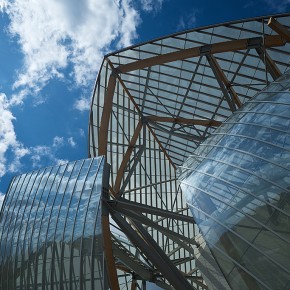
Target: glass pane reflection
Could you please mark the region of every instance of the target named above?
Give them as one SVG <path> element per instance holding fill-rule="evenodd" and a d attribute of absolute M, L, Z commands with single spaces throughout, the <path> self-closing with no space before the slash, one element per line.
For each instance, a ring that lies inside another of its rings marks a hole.
<path fill-rule="evenodd" d="M 232 116 L 217 130 L 195 151 L 195 155 L 189 158 L 180 169 L 180 178 L 183 190 L 190 208 L 205 238 L 225 277 L 233 289 L 288 289 L 290 284 L 290 181 L 289 174 L 290 144 L 289 140 L 290 134 L 289 128 L 290 114 L 290 84 L 284 80 L 289 78 L 290 72 L 266 88 Z"/>
<path fill-rule="evenodd" d="M 103 259 L 100 217 L 101 213 L 100 201 L 102 186 L 108 186 L 103 184 L 103 175 L 107 174 L 103 156 L 74 162 L 41 170 L 15 177 L 6 195 L 6 200 L 1 214 L 0 233 L 0 289 L 103 289 Z"/>

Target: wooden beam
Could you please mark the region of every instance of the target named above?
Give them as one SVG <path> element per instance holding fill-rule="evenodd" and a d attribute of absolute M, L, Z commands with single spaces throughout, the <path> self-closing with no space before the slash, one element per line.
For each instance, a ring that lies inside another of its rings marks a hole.
<path fill-rule="evenodd" d="M 271 16 L 268 22 L 268 26 L 273 30 L 276 32 L 283 38 L 288 42 L 290 42 L 290 31 L 284 26 L 275 19 L 272 17 Z"/>
<path fill-rule="evenodd" d="M 147 126 L 150 132 L 151 133 L 158 144 L 161 150 L 167 158 L 170 164 L 173 166 L 174 170 L 176 170 L 176 166 L 167 152 L 160 141 L 159 140 L 156 135 L 152 128 L 147 123 Z"/>
<path fill-rule="evenodd" d="M 126 73 L 132 71 L 137 70 L 156 65 L 160 65 L 178 60 L 182 60 L 203 55 L 206 47 L 209 54 L 212 54 L 228 52 L 240 50 L 246 50 L 249 46 L 249 44 L 253 38 L 248 38 L 246 39 L 234 40 L 207 45 L 186 49 L 182 49 L 177 51 L 148 58 L 132 62 L 127 64 L 121 65 L 117 68 L 118 73 Z M 264 47 L 270 47 L 281 46 L 285 44 L 284 40 L 281 36 L 277 35 L 274 36 L 270 35 L 266 35 L 264 39 Z"/>
<path fill-rule="evenodd" d="M 118 280 L 117 272 L 115 264 L 115 260 L 113 254 L 113 249 L 110 230 L 109 220 L 109 216 L 107 215 L 102 215 L 102 232 L 104 244 L 103 245 L 105 257 L 106 262 L 108 271 L 107 272 L 109 280 L 110 288 L 113 290 L 120 290 Z"/>
<path fill-rule="evenodd" d="M 242 103 L 239 98 L 237 94 L 229 81 L 218 63 L 216 59 L 212 54 L 210 57 L 211 59 L 217 74 L 220 79 L 223 83 L 230 94 L 233 100 L 239 109 L 242 105 Z"/>
<path fill-rule="evenodd" d="M 104 100 L 104 105 L 102 114 L 100 127 L 99 132 L 99 143 L 98 156 L 103 156 L 101 155 L 107 156 L 107 147 L 108 139 L 109 123 L 110 119 L 112 110 L 114 91 L 115 93 L 116 81 L 116 75 L 112 72 L 109 78 L 107 89 Z"/>
<path fill-rule="evenodd" d="M 281 72 L 275 63 L 268 54 L 265 49 L 261 48 L 257 48 L 256 50 L 260 58 L 263 62 L 265 65 L 267 70 L 271 75 L 273 79 L 274 80 L 275 80 L 283 74 Z"/>
<path fill-rule="evenodd" d="M 117 79 L 123 88 L 129 98 L 133 104 L 136 109 L 138 113 L 141 118 L 143 117 L 143 115 L 139 107 L 135 101 L 133 97 L 125 85 L 123 81 L 119 75 L 117 75 Z M 174 163 L 171 159 L 164 147 L 163 147 L 161 143 L 154 132 L 149 124 L 146 124 L 146 125 L 156 141 L 167 158 L 175 170 L 176 168 L 176 167 Z M 109 59 L 107 59 L 107 60 L 113 70 L 113 65 Z"/>
<path fill-rule="evenodd" d="M 132 278 L 131 286 L 131 290 L 137 290 L 137 283 L 136 279 Z"/>
<path fill-rule="evenodd" d="M 146 116 L 144 119 L 149 121 L 160 122 L 177 123 L 195 125 L 204 126 L 208 127 L 212 126 L 213 127 L 217 127 L 221 125 L 222 123 L 222 122 L 214 120 L 193 119 L 190 119 L 178 117 L 177 118 L 171 117 L 152 116 Z"/>
<path fill-rule="evenodd" d="M 119 168 L 117 174 L 115 181 L 114 190 L 115 195 L 117 195 L 119 192 L 121 184 L 122 178 L 123 178 L 125 169 L 129 161 L 133 151 L 135 145 L 137 141 L 141 130 L 143 126 L 143 125 L 140 119 L 136 128 L 129 145 L 123 159 Z"/>

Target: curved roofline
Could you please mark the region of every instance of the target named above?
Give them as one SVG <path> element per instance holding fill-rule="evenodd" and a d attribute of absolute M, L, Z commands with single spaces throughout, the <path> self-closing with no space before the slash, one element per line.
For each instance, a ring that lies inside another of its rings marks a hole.
<path fill-rule="evenodd" d="M 185 30 L 160 37 L 156 38 L 136 44 L 114 51 L 105 55 L 104 54 L 104 59 L 121 52 L 141 46 L 150 43 L 168 38 L 176 36 L 181 34 L 193 32 L 206 29 L 222 26 L 240 23 L 244 22 L 248 22 L 256 20 L 261 20 L 266 18 L 275 17 L 285 17 L 290 16 L 290 12 L 285 12 L 287 13 L 272 14 L 268 15 L 249 18 L 245 18 L 243 19 L 230 21 L 221 23 L 208 25 L 196 28 Z"/>

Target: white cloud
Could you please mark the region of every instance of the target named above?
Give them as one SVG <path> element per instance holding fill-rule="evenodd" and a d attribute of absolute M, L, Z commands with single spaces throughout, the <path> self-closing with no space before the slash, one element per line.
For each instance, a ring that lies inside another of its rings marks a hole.
<path fill-rule="evenodd" d="M 290 1 L 290 0 L 264 0 L 264 1 L 268 6 L 268 7 L 271 11 L 280 13 L 288 11 L 287 10 L 288 7 L 289 9 Z"/>
<path fill-rule="evenodd" d="M 69 65 L 73 68 L 71 76 L 78 87 L 84 85 L 94 79 L 104 54 L 107 53 L 113 41 L 118 47 L 130 45 L 132 41 L 137 35 L 136 28 L 140 21 L 138 13 L 132 5 L 131 0 L 65 0 L 61 1 L 55 0 L 16 0 L 12 1 L 6 0 L 0 0 L 0 11 L 6 11 L 11 21 L 8 30 L 12 36 L 15 36 L 19 43 L 24 56 L 24 67 L 19 71 L 18 78 L 14 85 L 16 93 L 13 99 L 13 104 L 20 104 L 27 95 L 39 94 L 42 88 L 53 78 L 64 78 L 64 71 Z"/>
<path fill-rule="evenodd" d="M 85 137 L 85 133 L 83 129 L 79 129 L 79 134 L 81 137 Z"/>
<path fill-rule="evenodd" d="M 68 139 L 68 143 L 71 147 L 75 148 L 73 147 L 76 147 L 77 144 L 76 143 L 73 138 L 74 137 L 69 137 Z"/>
<path fill-rule="evenodd" d="M 139 0 L 141 1 L 142 9 L 148 12 L 157 11 L 161 9 L 162 8 L 163 0 Z"/>
<path fill-rule="evenodd" d="M 64 144 L 64 139 L 63 137 L 55 136 L 53 140 L 53 145 L 51 146 L 56 147 L 58 148 L 63 146 Z"/>
<path fill-rule="evenodd" d="M 47 166 L 55 165 L 62 164 L 69 162 L 66 160 L 60 159 L 56 157 L 56 152 L 53 148 L 52 146 L 48 146 L 41 145 L 33 147 L 30 148 L 31 154 L 32 167 L 34 168 L 38 168 L 43 167 L 43 164 L 47 164 L 45 165 Z"/>
<path fill-rule="evenodd" d="M 182 15 L 179 20 L 179 22 L 177 28 L 179 30 L 181 30 L 193 28 L 196 26 L 197 18 L 197 14 L 200 12 L 197 9 L 193 9 L 192 11 L 185 15 Z"/>
<path fill-rule="evenodd" d="M 82 112 L 84 111 L 88 111 L 90 108 L 90 103 L 91 103 L 90 99 L 86 98 L 87 97 L 83 97 L 75 101 L 74 106 L 74 108 Z"/>
<path fill-rule="evenodd" d="M 5 196 L 0 193 L 0 211 L 5 197 Z"/>
<path fill-rule="evenodd" d="M 15 119 L 10 109 L 8 100 L 5 94 L 0 93 L 0 177 L 2 177 L 7 171 L 14 172 L 19 168 L 20 164 L 20 159 L 24 157 L 25 155 L 29 154 L 29 149 L 26 148 L 17 140 L 14 128 L 13 122 Z M 12 152 L 12 157 L 9 161 L 9 166 L 7 160 L 6 156 L 8 151 Z"/>

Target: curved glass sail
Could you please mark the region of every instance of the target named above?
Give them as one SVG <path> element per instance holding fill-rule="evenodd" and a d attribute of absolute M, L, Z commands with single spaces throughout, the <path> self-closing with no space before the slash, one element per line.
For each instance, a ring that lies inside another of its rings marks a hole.
<path fill-rule="evenodd" d="M 101 209 L 100 198 L 106 175 L 104 157 L 82 160 L 61 165 L 42 169 L 15 177 L 12 181 L 3 205 L 0 218 L 0 289 L 8 289 L 107 289 L 104 284 L 103 263 L 103 251 L 102 234 L 100 221 Z"/>
<path fill-rule="evenodd" d="M 190 156 L 180 169 L 181 186 L 193 215 L 210 249 L 232 289 L 289 289 L 290 285 L 290 115 L 290 73 L 288 72 L 261 92 L 230 117 L 223 125 L 195 150 L 194 155 Z"/>

